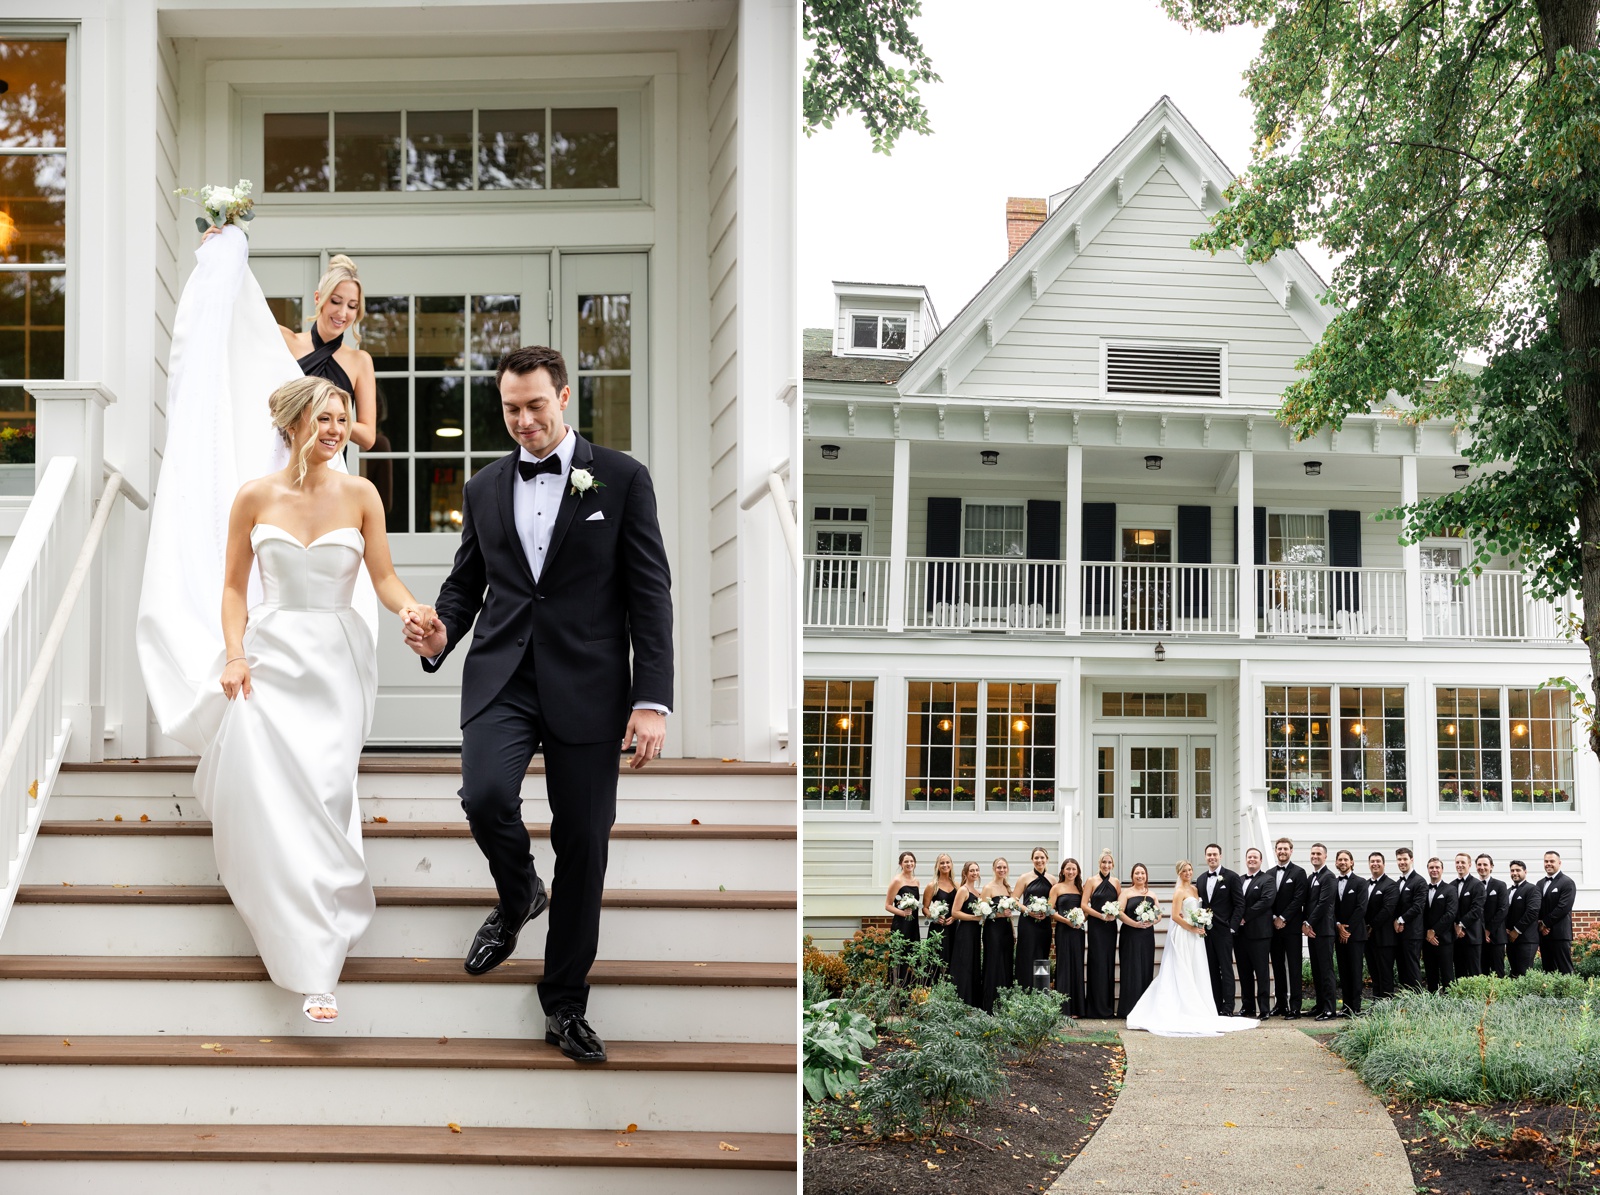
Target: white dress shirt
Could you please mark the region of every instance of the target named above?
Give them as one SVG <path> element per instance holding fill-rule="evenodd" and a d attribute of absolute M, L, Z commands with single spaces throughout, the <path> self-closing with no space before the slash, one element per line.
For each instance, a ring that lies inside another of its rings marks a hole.
<path fill-rule="evenodd" d="M 548 555 L 557 514 L 568 479 L 577 442 L 571 427 L 552 453 L 561 461 L 560 473 L 544 473 L 526 481 L 519 476 L 514 483 L 514 520 L 517 533 L 535 581 L 539 578 Z M 519 450 L 519 460 L 538 464 L 549 457 L 537 458 L 522 446 Z"/>

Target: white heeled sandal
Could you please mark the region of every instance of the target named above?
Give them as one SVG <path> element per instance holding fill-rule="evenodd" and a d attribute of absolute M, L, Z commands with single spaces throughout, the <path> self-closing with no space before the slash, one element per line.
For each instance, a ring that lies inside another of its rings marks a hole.
<path fill-rule="evenodd" d="M 338 1011 L 335 996 L 331 993 L 307 994 L 303 1006 L 303 1012 L 309 1020 L 318 1023 L 325 1023 L 337 1019 Z M 328 1015 L 316 1015 L 319 1010 Z"/>

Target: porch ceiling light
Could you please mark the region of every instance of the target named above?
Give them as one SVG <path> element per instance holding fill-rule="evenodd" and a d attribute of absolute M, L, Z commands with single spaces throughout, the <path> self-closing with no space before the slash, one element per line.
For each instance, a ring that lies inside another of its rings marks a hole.
<path fill-rule="evenodd" d="M 1144 457 L 1145 469 L 1152 471 L 1158 471 L 1161 467 L 1163 461 L 1163 457 L 1159 455 L 1148 455 Z"/>
<path fill-rule="evenodd" d="M 1304 466 L 1305 472 L 1307 476 L 1320 476 L 1322 465 L 1322 461 L 1305 461 Z"/>
<path fill-rule="evenodd" d="M 1155 541 L 1155 532 L 1152 530 L 1144 529 L 1142 530 L 1136 530 L 1134 534 L 1134 541 L 1137 546 L 1152 546 Z"/>
<path fill-rule="evenodd" d="M 1162 642 L 1158 641 L 1154 649 L 1155 660 L 1159 663 L 1164 662 L 1166 655 L 1166 650 Z"/>
<path fill-rule="evenodd" d="M 821 449 L 822 460 L 834 460 L 838 459 L 840 451 L 840 446 L 836 444 L 822 444 Z"/>
<path fill-rule="evenodd" d="M 983 466 L 996 466 L 998 462 L 998 451 L 994 450 L 982 450 L 980 454 Z"/>
<path fill-rule="evenodd" d="M 1467 480 L 1469 473 L 1469 466 L 1466 464 L 1457 464 L 1452 467 L 1454 476 L 1458 480 Z"/>

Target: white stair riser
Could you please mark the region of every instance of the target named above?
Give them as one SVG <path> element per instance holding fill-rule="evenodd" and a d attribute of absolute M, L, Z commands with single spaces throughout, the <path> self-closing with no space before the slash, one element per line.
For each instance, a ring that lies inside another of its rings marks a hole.
<path fill-rule="evenodd" d="M 544 1020 L 533 984 L 479 983 L 364 983 L 339 985 L 340 1017 L 331 1024 L 313 1028 L 300 1011 L 303 998 L 264 981 L 11 980 L 0 980 L 0 1024 L 8 1034 L 60 1034 L 142 1035 L 158 1029 L 172 1035 L 273 1037 L 325 1032 L 340 1036 L 543 1037 Z M 797 1014 L 794 988 L 597 985 L 591 989 L 588 1018 L 604 1039 L 653 1041 L 795 1042 Z"/>
<path fill-rule="evenodd" d="M 15 906 L 0 945 L 0 955 L 26 955 L 243 956 L 257 953 L 249 929 L 230 905 L 55 905 L 20 904 Z M 618 960 L 793 961 L 797 914 L 792 910 L 623 908 L 602 910 L 599 957 Z M 384 906 L 351 954 L 368 957 L 462 957 L 489 908 Z M 548 921 L 542 917 L 522 932 L 516 957 L 542 959 Z"/>
<path fill-rule="evenodd" d="M 606 882 L 611 888 L 792 889 L 795 882 L 795 842 L 782 840 L 734 840 L 616 839 L 611 842 Z M 206 835 L 168 836 L 46 835 L 36 840 L 24 880 L 30 884 L 218 884 L 213 841 Z M 363 843 L 372 883 L 382 886 L 493 887 L 493 882 L 483 856 L 472 838 L 371 838 Z M 548 839 L 533 841 L 535 864 L 548 884 L 554 874 L 554 857 Z"/>
<path fill-rule="evenodd" d="M 618 1195 L 647 1189 L 651 1195 L 794 1195 L 798 1182 L 795 1171 L 761 1171 L 602 1167 L 535 1167 L 460 1165 L 423 1166 L 388 1163 L 224 1163 L 199 1161 L 174 1163 L 87 1162 L 24 1162 L 4 1164 L 5 1189 L 27 1195 L 206 1195 L 285 1195 L 308 1192 L 336 1192 L 340 1195 L 415 1195 L 438 1192 L 469 1192 L 473 1195 Z"/>
<path fill-rule="evenodd" d="M 730 1132 L 791 1132 L 794 1128 L 797 1084 L 794 1074 L 672 1072 L 608 1070 L 435 1069 L 431 1068 L 0 1065 L 0 1122 L 150 1124 L 169 1123 L 415 1125 L 620 1129 L 633 1122 L 642 1130 Z"/>

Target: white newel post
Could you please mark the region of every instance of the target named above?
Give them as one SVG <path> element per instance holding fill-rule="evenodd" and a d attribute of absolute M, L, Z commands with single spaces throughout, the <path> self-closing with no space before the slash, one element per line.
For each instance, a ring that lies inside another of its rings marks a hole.
<path fill-rule="evenodd" d="M 37 477 L 41 478 L 48 461 L 57 456 L 76 458 L 77 466 L 59 513 L 61 552 L 54 564 L 59 573 L 54 587 L 58 592 L 72 568 L 94 512 L 94 505 L 104 487 L 104 422 L 106 406 L 115 401 L 115 395 L 96 382 L 32 382 L 28 388 L 37 409 Z M 104 758 L 105 706 L 103 688 L 103 567 L 98 553 L 60 649 L 59 670 L 64 715 L 73 724 L 66 757 L 70 762 L 98 762 Z"/>
<path fill-rule="evenodd" d="M 1419 642 L 1423 637 L 1421 560 L 1421 544 L 1402 544 L 1402 558 L 1404 574 L 1404 603 L 1406 639 Z M 1418 500 L 1417 457 L 1408 453 L 1401 457 L 1401 502 L 1408 507 Z"/>
<path fill-rule="evenodd" d="M 904 632 L 905 624 L 909 510 L 910 454 L 911 440 L 898 438 L 893 444 L 890 565 L 888 581 L 886 621 L 887 630 L 891 633 Z"/>
<path fill-rule="evenodd" d="M 1237 489 L 1238 519 L 1236 549 L 1238 596 L 1239 635 L 1241 639 L 1254 639 L 1256 635 L 1256 580 L 1254 558 L 1254 516 L 1253 451 L 1239 451 Z"/>
<path fill-rule="evenodd" d="M 1066 636 L 1077 636 L 1081 634 L 1082 610 L 1082 560 L 1083 450 L 1081 445 L 1069 445 L 1067 449 L 1065 529 L 1065 572 L 1063 626 Z"/>

